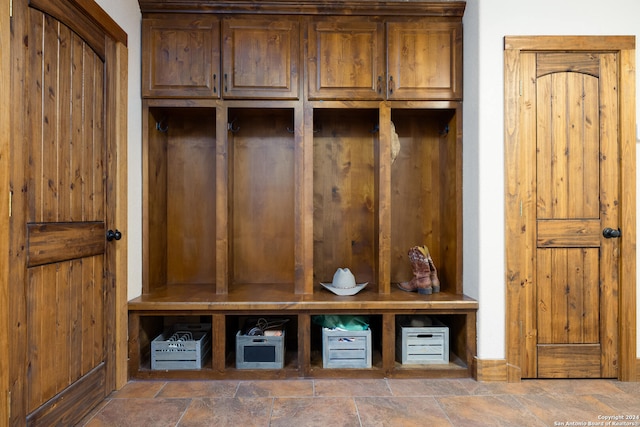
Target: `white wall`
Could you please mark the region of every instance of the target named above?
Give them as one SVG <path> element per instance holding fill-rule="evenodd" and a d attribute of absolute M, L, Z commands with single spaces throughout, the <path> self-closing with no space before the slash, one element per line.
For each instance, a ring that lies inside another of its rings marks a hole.
<path fill-rule="evenodd" d="M 128 245 L 128 299 L 141 295 L 142 285 L 142 171 L 141 167 L 142 163 L 141 140 L 142 136 L 141 123 L 142 111 L 141 96 L 141 14 L 137 0 L 95 0 L 97 4 L 113 18 L 128 35 L 128 60 L 129 64 L 128 89 L 129 98 L 128 111 L 128 219 L 126 234 L 124 238 Z"/>
<path fill-rule="evenodd" d="M 481 301 L 478 319 L 478 356 L 483 359 L 505 359 L 505 311 L 504 214 L 503 97 L 503 37 L 507 35 L 635 35 L 640 43 L 640 26 L 637 21 L 640 11 L 639 0 L 608 0 L 605 5 L 599 0 L 468 0 L 464 20 L 464 268 L 465 292 Z M 129 252 L 128 279 L 130 299 L 141 294 L 142 228 L 141 125 L 140 72 L 140 13 L 137 0 L 95 0 L 128 33 L 129 63 L 129 111 L 128 115 L 129 217 L 127 239 Z M 640 66 L 640 48 L 635 67 Z"/>
<path fill-rule="evenodd" d="M 464 270 L 465 292 L 479 299 L 478 330 L 478 356 L 482 359 L 505 359 L 505 295 L 504 212 L 503 97 L 503 37 L 507 35 L 635 35 L 640 43 L 640 26 L 637 19 L 640 14 L 640 3 L 636 0 L 611 0 L 604 2 L 597 0 L 468 0 L 464 20 L 464 179 Z M 638 54 L 636 71 L 640 63 Z"/>

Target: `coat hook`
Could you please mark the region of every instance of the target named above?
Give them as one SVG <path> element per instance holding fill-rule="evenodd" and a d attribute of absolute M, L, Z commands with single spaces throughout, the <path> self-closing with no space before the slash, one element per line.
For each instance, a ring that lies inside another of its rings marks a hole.
<path fill-rule="evenodd" d="M 240 129 L 238 125 L 237 127 L 235 124 L 236 119 L 233 119 L 232 121 L 228 123 L 228 130 L 233 133 L 237 133 L 239 130 Z"/>
<path fill-rule="evenodd" d="M 448 135 L 449 131 L 449 124 L 445 125 L 443 129 L 439 131 L 440 136 L 444 136 Z"/>
<path fill-rule="evenodd" d="M 163 117 L 159 122 L 156 122 L 156 129 L 161 132 L 166 133 L 168 130 L 168 121 L 167 117 Z"/>
<path fill-rule="evenodd" d="M 295 133 L 295 129 L 294 129 L 290 127 L 286 127 L 287 132 L 291 134 L 294 134 Z"/>
<path fill-rule="evenodd" d="M 379 132 L 379 124 L 376 124 L 370 131 L 370 133 L 374 134 L 375 133 Z"/>

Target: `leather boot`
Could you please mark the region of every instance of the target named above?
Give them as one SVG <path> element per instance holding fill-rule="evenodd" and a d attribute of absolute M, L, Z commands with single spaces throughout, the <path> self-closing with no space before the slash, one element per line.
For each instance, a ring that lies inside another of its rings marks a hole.
<path fill-rule="evenodd" d="M 437 275 L 437 271 L 435 266 L 430 255 L 428 257 L 430 268 L 430 277 L 432 284 L 432 290 L 435 294 L 436 293 L 440 292 L 440 282 Z"/>
<path fill-rule="evenodd" d="M 426 247 L 420 247 L 416 246 L 409 250 L 408 255 L 412 266 L 414 277 L 408 282 L 402 282 L 397 285 L 402 290 L 410 292 L 416 291 L 420 294 L 432 294 L 433 290 L 432 287 L 431 270 Z M 439 289 L 439 282 L 438 284 L 438 291 Z"/>

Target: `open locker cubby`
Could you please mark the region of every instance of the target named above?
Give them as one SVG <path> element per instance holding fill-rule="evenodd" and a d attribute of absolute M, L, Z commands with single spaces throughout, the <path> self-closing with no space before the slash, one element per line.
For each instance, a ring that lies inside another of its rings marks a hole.
<path fill-rule="evenodd" d="M 228 110 L 229 128 L 228 144 L 229 156 L 229 203 L 230 217 L 229 286 L 251 284 L 256 292 L 260 287 L 276 284 L 294 285 L 294 201 L 295 197 L 293 111 L 289 109 L 254 109 L 234 108 Z"/>
<path fill-rule="evenodd" d="M 143 292 L 148 293 L 168 285 L 202 284 L 209 285 L 215 290 L 216 276 L 216 158 L 216 110 L 211 108 L 160 108 L 149 108 L 147 133 L 148 137 L 144 193 L 144 229 L 145 237 L 144 246 L 146 267 L 143 271 Z"/>
<path fill-rule="evenodd" d="M 442 293 L 462 293 L 461 234 L 461 175 L 458 170 L 461 166 L 461 149 L 458 138 L 458 115 L 455 109 L 393 109 L 390 116 L 400 143 L 391 166 L 391 282 L 395 283 L 410 280 L 413 274 L 407 256 L 408 250 L 414 246 L 427 245 L 437 270 Z"/>
<path fill-rule="evenodd" d="M 378 110 L 369 110 L 316 109 L 314 113 L 313 126 L 313 198 L 314 282 L 331 282 L 336 269 L 344 267 L 350 268 L 358 283 L 369 282 L 369 290 L 375 290 L 377 282 L 378 212 L 376 165 L 378 153 Z"/>

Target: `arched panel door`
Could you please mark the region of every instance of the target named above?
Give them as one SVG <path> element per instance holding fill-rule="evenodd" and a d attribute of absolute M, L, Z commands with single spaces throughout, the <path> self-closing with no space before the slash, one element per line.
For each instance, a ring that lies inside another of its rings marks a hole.
<path fill-rule="evenodd" d="M 507 365 L 509 379 L 530 378 L 612 378 L 635 380 L 635 324 L 635 219 L 634 72 L 635 40 L 631 37 L 524 37 L 505 38 L 505 193 L 507 292 Z"/>
<path fill-rule="evenodd" d="M 16 344 L 11 356 L 12 420 L 21 425 L 23 419 L 29 425 L 73 425 L 115 388 L 116 308 L 116 248 L 127 225 L 117 225 L 118 175 L 116 76 L 117 42 L 72 1 L 35 1 L 14 4 L 15 37 L 24 43 L 12 45 L 16 65 L 15 77 L 21 80 L 15 91 L 21 99 L 16 103 L 15 126 L 12 219 L 12 248 L 23 247 L 12 264 L 10 298 L 13 303 L 11 319 L 16 326 L 11 341 Z"/>

